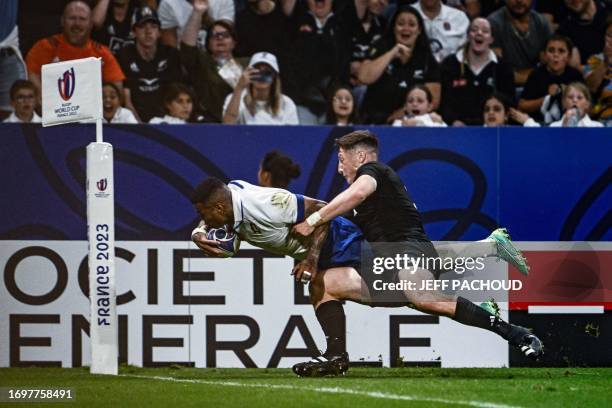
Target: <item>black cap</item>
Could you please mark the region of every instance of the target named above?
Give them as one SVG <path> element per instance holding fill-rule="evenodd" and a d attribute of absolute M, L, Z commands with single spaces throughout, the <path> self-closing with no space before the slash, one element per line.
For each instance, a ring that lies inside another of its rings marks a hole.
<path fill-rule="evenodd" d="M 161 24 L 157 14 L 154 10 L 149 7 L 145 6 L 144 7 L 136 9 L 133 15 L 132 22 L 132 27 L 143 24 L 148 21 L 152 21 L 161 27 Z"/>

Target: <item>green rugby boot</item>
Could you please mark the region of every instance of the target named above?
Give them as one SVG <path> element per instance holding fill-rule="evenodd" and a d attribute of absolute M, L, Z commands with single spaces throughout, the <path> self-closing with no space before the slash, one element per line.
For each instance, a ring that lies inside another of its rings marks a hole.
<path fill-rule="evenodd" d="M 503 228 L 498 228 L 491 233 L 488 239 L 495 241 L 497 245 L 497 256 L 510 264 L 514 265 L 522 274 L 527 275 L 529 274 L 530 267 L 528 266 L 526 258 L 522 255 L 521 251 L 516 248 L 512 242 L 507 229 Z"/>

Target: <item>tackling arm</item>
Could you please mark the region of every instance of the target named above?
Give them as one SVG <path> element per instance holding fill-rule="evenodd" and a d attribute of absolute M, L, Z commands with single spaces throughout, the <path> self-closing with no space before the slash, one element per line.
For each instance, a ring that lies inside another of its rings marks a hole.
<path fill-rule="evenodd" d="M 376 180 L 372 177 L 368 175 L 362 175 L 346 190 L 341 193 L 337 196 L 328 204 L 321 209 L 312 214 L 303 222 L 295 226 L 293 231 L 301 235 L 306 236 L 311 234 L 317 226 L 327 222 L 335 217 L 345 213 L 354 209 L 365 200 L 369 196 L 376 191 L 377 185 Z"/>

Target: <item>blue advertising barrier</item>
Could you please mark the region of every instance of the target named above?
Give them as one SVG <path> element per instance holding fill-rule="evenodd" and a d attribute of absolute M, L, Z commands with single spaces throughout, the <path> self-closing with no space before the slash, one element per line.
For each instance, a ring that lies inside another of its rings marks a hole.
<path fill-rule="evenodd" d="M 612 130 L 605 129 L 449 128 L 406 128 L 376 127 L 370 129 L 381 138 L 381 159 L 398 171 L 422 214 L 428 234 L 435 240 L 479 240 L 498 224 L 510 228 L 514 239 L 521 241 L 612 241 Z M 290 127 L 198 125 L 169 126 L 118 125 L 105 127 L 104 139 L 114 145 L 117 240 L 187 240 L 197 218 L 189 199 L 191 188 L 210 175 L 226 180 L 242 179 L 255 184 L 259 163 L 266 152 L 277 149 L 294 158 L 302 167 L 302 175 L 290 185 L 290 190 L 328 201 L 345 187 L 345 182 L 336 172 L 337 161 L 334 139 L 354 129 L 335 127 Z M 0 239 L 37 239 L 86 240 L 85 146 L 95 139 L 94 126 L 76 125 L 46 128 L 34 125 L 2 124 L 0 128 L 2 142 L 0 166 L 3 176 L 0 218 Z"/>

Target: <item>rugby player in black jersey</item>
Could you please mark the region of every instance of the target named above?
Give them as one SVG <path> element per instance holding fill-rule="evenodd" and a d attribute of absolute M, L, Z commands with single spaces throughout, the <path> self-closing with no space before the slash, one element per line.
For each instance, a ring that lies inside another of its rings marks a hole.
<path fill-rule="evenodd" d="M 307 236 L 318 226 L 342 214 L 353 212 L 353 222 L 360 228 L 368 242 L 374 245 L 381 243 L 395 243 L 395 247 L 403 247 L 402 252 L 418 258 L 422 256 L 433 257 L 438 256 L 424 230 L 420 214 L 397 173 L 387 165 L 378 161 L 378 138 L 369 131 L 355 131 L 336 140 L 338 148 L 338 169 L 350 186 L 321 209 L 293 228 L 294 233 Z M 451 296 L 436 290 L 406 290 L 401 293 L 410 306 L 425 313 L 449 317 L 460 323 L 485 329 L 496 333 L 518 348 L 528 357 L 536 359 L 543 354 L 543 343 L 527 329 L 504 321 L 500 317 L 462 297 Z M 395 273 L 394 281 L 405 280 L 417 282 L 437 279 L 440 272 L 419 268 L 409 271 L 405 269 Z M 505 250 L 505 259 L 526 272 L 526 264 L 519 251 L 509 245 L 509 238 L 497 235 L 494 240 Z M 367 288 L 374 307 L 377 295 L 366 281 L 362 286 Z M 315 365 L 320 364 L 314 361 L 303 365 Z M 351 279 L 363 279 L 355 274 Z M 349 282 L 348 286 L 355 286 L 355 282 Z M 309 367 L 308 372 L 317 371 Z"/>

